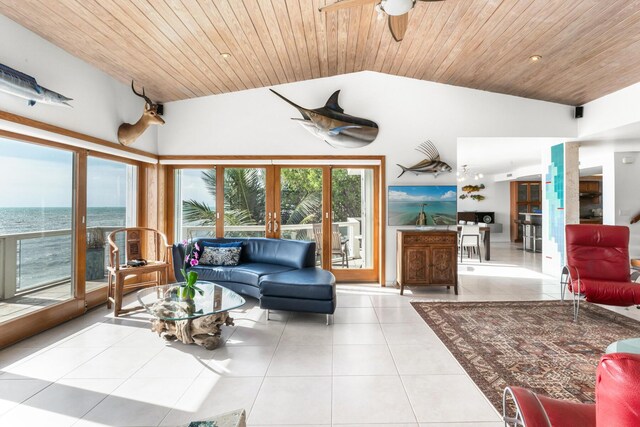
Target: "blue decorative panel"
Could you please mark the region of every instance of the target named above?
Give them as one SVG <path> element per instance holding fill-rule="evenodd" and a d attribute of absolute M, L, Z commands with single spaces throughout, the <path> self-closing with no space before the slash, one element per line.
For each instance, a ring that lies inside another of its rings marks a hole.
<path fill-rule="evenodd" d="M 551 161 L 548 167 L 546 175 L 546 200 L 548 208 L 548 218 L 549 222 L 548 235 L 549 240 L 554 243 L 556 252 L 560 255 L 561 264 L 565 263 L 565 196 L 564 191 L 565 187 L 564 154 L 564 144 L 559 144 L 551 147 Z"/>

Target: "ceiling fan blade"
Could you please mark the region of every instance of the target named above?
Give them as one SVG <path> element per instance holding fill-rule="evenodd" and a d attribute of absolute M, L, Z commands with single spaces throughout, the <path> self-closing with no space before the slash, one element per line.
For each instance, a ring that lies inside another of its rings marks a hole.
<path fill-rule="evenodd" d="M 377 3 L 381 0 L 343 0 L 332 4 L 318 8 L 320 12 L 329 12 L 342 9 L 347 8 L 373 3 Z"/>
<path fill-rule="evenodd" d="M 389 16 L 389 28 L 395 41 L 399 42 L 403 39 L 407 29 L 408 23 L 408 17 L 409 13 L 408 12 L 404 14 L 397 16 Z"/>

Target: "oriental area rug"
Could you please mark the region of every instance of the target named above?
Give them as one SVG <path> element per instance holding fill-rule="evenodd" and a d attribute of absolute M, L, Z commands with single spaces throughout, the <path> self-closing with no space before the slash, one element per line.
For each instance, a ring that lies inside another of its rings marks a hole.
<path fill-rule="evenodd" d="M 551 301 L 519 301 L 515 302 L 411 302 L 415 309 L 432 329 L 495 407 L 502 411 L 502 394 L 505 386 L 521 386 L 550 397 L 581 402 L 593 402 L 595 398 L 595 375 L 598 361 L 610 343 L 620 340 L 640 336 L 640 322 L 588 303 L 581 304 L 578 322 L 573 322 L 571 302 Z"/>

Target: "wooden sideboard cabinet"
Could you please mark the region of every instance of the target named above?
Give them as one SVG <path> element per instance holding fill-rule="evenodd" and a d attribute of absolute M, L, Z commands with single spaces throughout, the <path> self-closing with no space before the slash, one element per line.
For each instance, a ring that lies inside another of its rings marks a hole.
<path fill-rule="evenodd" d="M 400 287 L 400 292 L 402 296 L 405 286 L 447 286 L 447 290 L 453 285 L 456 296 L 458 294 L 457 255 L 457 231 L 437 231 L 397 230 L 397 283 Z"/>

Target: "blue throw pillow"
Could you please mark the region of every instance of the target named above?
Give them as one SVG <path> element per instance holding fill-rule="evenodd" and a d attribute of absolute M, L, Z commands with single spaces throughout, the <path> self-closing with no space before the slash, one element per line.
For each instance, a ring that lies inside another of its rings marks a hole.
<path fill-rule="evenodd" d="M 243 246 L 243 242 L 234 242 L 224 243 L 210 242 L 204 241 L 203 240 L 202 245 L 206 247 L 241 247 Z"/>

